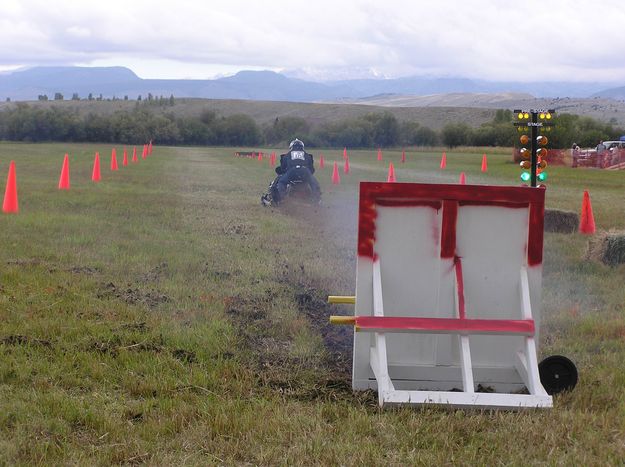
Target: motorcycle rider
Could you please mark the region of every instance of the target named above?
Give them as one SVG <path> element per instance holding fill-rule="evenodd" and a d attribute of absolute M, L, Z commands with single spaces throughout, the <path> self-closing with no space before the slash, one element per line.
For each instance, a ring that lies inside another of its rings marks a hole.
<path fill-rule="evenodd" d="M 303 181 L 309 185 L 312 193 L 313 200 L 319 202 L 321 195 L 320 185 L 314 175 L 315 170 L 313 156 L 305 151 L 304 143 L 300 140 L 296 138 L 290 143 L 288 152 L 280 156 L 280 166 L 276 167 L 275 171 L 279 175 L 276 181 L 272 186 L 272 204 L 279 204 L 285 196 L 287 185 L 294 181 Z"/>

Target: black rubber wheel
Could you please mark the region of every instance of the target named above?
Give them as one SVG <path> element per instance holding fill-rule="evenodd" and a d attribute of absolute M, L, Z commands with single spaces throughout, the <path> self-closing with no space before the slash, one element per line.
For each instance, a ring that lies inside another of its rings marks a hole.
<path fill-rule="evenodd" d="M 538 367 L 541 382 L 544 388 L 549 395 L 557 394 L 566 390 L 572 390 L 576 385 L 578 381 L 578 374 L 576 366 L 571 360 L 566 357 L 557 355 L 547 357 L 539 363 Z"/>

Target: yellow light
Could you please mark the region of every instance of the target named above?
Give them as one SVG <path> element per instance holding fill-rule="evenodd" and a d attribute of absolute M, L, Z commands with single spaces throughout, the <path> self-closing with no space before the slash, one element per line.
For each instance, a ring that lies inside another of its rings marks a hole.
<path fill-rule="evenodd" d="M 520 140 L 521 144 L 525 145 L 526 144 L 529 142 L 529 137 L 526 135 L 522 135 L 520 138 Z"/>
<path fill-rule="evenodd" d="M 530 169 L 531 165 L 531 163 L 529 160 L 525 160 L 519 163 L 520 167 L 527 170 Z"/>
<path fill-rule="evenodd" d="M 545 119 L 545 115 L 544 113 L 540 113 L 539 116 L 540 119 Z"/>
<path fill-rule="evenodd" d="M 545 160 L 541 160 L 538 164 L 538 166 L 541 170 L 546 168 L 547 166 L 547 162 Z"/>
<path fill-rule="evenodd" d="M 520 156 L 524 159 L 529 159 L 531 156 L 531 151 L 525 148 L 522 148 L 520 151 Z"/>
<path fill-rule="evenodd" d="M 549 112 L 548 114 L 547 112 L 546 117 L 548 120 L 552 118 L 552 116 Z"/>
<path fill-rule="evenodd" d="M 523 118 L 525 119 L 529 119 L 529 115 L 528 113 L 524 113 Z"/>
<path fill-rule="evenodd" d="M 543 147 L 543 148 L 538 149 L 536 152 L 537 156 L 542 157 L 546 157 L 548 152 L 546 148 Z"/>
<path fill-rule="evenodd" d="M 519 119 L 523 119 L 523 113 L 521 112 L 520 113 L 519 112 L 517 116 L 518 118 Z"/>

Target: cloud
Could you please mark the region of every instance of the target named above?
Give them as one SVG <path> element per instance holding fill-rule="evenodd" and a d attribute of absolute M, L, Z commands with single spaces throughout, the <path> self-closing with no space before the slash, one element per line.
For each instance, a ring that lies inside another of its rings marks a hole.
<path fill-rule="evenodd" d="M 341 1 L 267 0 L 263 2 L 239 0 L 212 0 L 208 2 L 189 0 L 147 0 L 76 3 L 69 0 L 3 0 L 0 10 L 0 40 L 3 44 L 0 66 L 48 64 L 101 63 L 150 64 L 149 71 L 166 77 L 171 64 L 187 68 L 189 75 L 205 73 L 208 68 L 218 69 L 255 68 L 306 70 L 313 74 L 342 76 L 365 71 L 391 77 L 415 74 L 428 74 L 498 80 L 506 79 L 520 81 L 557 80 L 604 81 L 625 79 L 625 68 L 618 63 L 625 43 L 625 14 L 618 0 L 572 1 L 563 0 L 512 2 L 505 0 L 431 0 Z M 157 72 L 159 60 L 164 68 Z"/>
<path fill-rule="evenodd" d="M 68 28 L 67 27 L 66 32 L 67 34 L 72 37 L 82 39 L 87 38 L 91 36 L 91 31 L 89 28 L 78 26 L 72 26 Z"/>

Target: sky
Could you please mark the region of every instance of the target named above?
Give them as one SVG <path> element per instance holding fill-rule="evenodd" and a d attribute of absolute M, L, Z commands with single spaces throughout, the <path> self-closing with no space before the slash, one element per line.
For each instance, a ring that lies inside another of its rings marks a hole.
<path fill-rule="evenodd" d="M 625 81 L 625 9 L 621 0 L 434 0 L 125 0 L 0 0 L 0 72 L 22 67 L 71 65 L 90 66 L 126 66 L 143 78 L 204 79 L 230 75 L 242 70 L 272 70 L 307 79 L 390 78 L 410 76 L 462 77 L 495 81 L 559 81 L 614 82 Z"/>

